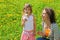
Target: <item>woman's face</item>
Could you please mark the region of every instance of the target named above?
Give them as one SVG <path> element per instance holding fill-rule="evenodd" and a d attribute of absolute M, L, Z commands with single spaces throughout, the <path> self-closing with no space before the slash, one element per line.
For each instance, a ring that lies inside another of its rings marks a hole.
<path fill-rule="evenodd" d="M 45 21 L 49 19 L 49 17 L 45 10 L 43 10 L 42 17 L 43 21 Z"/>

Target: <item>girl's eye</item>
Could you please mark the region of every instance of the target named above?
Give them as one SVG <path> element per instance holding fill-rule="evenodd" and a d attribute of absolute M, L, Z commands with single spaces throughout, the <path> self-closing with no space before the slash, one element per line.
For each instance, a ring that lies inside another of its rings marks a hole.
<path fill-rule="evenodd" d="M 25 10 L 27 10 L 26 8 Z"/>
<path fill-rule="evenodd" d="M 24 10 L 27 10 L 25 7 Z"/>

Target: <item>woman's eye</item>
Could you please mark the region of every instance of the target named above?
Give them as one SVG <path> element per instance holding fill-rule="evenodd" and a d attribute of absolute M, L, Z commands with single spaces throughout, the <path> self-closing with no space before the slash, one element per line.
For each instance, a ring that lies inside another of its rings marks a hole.
<path fill-rule="evenodd" d="M 42 16 L 45 16 L 45 14 L 42 14 Z"/>

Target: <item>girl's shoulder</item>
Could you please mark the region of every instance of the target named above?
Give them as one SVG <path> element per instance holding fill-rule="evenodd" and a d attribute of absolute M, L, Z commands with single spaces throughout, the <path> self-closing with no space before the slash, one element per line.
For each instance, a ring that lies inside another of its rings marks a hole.
<path fill-rule="evenodd" d="M 25 15 L 22 15 L 22 17 L 25 17 Z"/>
<path fill-rule="evenodd" d="M 32 14 L 31 12 L 31 16 L 34 16 L 33 12 Z"/>
<path fill-rule="evenodd" d="M 35 15 L 31 14 L 34 18 L 35 18 Z"/>
<path fill-rule="evenodd" d="M 25 14 L 24 16 L 23 14 L 22 19 L 28 19 L 28 18 Z"/>
<path fill-rule="evenodd" d="M 22 19 L 26 16 L 22 15 Z"/>

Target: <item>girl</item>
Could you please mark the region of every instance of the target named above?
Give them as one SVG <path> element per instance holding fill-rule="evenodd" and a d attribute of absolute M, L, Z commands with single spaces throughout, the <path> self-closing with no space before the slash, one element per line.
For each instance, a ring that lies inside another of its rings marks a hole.
<path fill-rule="evenodd" d="M 49 40 L 59 40 L 59 32 L 58 32 L 58 27 L 56 23 L 56 19 L 55 19 L 55 13 L 54 13 L 54 10 L 51 9 L 51 8 L 46 8 L 43 10 L 42 17 L 43 18 L 43 32 L 38 32 L 38 34 L 42 34 L 44 38 L 45 37 L 45 40 L 47 40 L 47 36 L 49 38 Z M 49 31 L 45 29 L 49 29 Z M 46 31 L 48 31 L 48 32 L 46 33 Z M 48 34 L 47 33 L 48 33 Z M 46 34 L 47 34 L 47 35 Z"/>
<path fill-rule="evenodd" d="M 23 31 L 21 36 L 21 40 L 35 40 L 35 36 L 36 30 L 35 18 L 32 13 L 32 8 L 30 4 L 25 4 L 23 11 L 22 21 Z"/>

